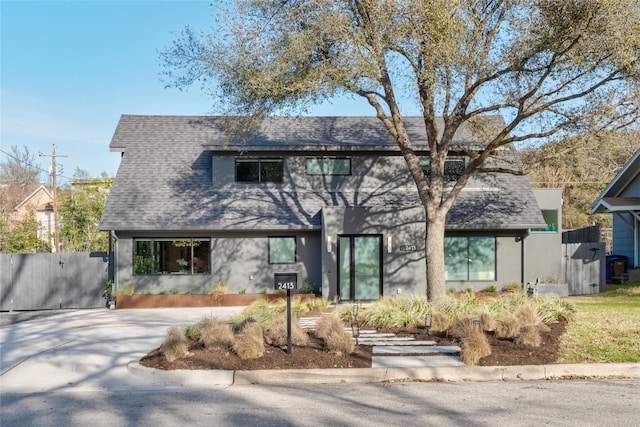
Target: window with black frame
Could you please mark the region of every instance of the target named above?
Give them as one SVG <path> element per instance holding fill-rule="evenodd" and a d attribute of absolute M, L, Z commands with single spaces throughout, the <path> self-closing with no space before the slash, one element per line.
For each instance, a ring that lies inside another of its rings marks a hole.
<path fill-rule="evenodd" d="M 283 179 L 283 158 L 236 158 L 236 181 L 247 183 L 282 183 Z"/>
<path fill-rule="evenodd" d="M 203 274 L 210 273 L 210 239 L 195 238 L 149 239 L 139 238 L 134 240 L 134 274 L 139 275 L 182 274 Z"/>
<path fill-rule="evenodd" d="M 464 172 L 466 166 L 466 162 L 465 157 L 459 156 L 450 156 L 445 160 L 444 167 L 444 178 L 445 182 L 450 182 L 457 181 Z M 430 172 L 430 159 L 427 158 L 419 160 L 423 171 L 427 176 Z"/>

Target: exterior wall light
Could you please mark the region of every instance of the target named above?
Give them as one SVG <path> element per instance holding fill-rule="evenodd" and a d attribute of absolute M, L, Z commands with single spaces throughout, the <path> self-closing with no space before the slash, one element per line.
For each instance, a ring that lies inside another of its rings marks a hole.
<path fill-rule="evenodd" d="M 326 240 L 327 252 L 330 253 L 332 252 L 332 240 L 331 236 L 328 235 L 326 238 Z"/>
<path fill-rule="evenodd" d="M 392 252 L 392 236 L 388 236 L 387 239 L 387 251 L 390 255 Z"/>

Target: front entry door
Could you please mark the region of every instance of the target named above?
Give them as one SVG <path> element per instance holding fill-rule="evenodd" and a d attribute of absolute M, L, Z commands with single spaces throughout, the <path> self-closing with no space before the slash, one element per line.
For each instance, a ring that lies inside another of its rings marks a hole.
<path fill-rule="evenodd" d="M 352 235 L 350 236 L 339 236 L 338 245 L 338 261 L 339 265 L 338 272 L 339 293 L 341 300 L 378 300 L 382 292 L 382 270 L 381 266 L 382 252 L 382 235 Z"/>

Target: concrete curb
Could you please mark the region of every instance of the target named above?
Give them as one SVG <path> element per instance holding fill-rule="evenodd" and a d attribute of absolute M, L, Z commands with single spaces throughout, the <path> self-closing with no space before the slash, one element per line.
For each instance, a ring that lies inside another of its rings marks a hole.
<path fill-rule="evenodd" d="M 212 385 L 239 385 L 262 384 L 267 385 L 290 384 L 325 384 L 426 381 L 443 382 L 476 381 L 503 381 L 605 378 L 640 378 L 640 363 L 580 364 L 501 366 L 475 367 L 471 366 L 454 367 L 392 368 L 296 369 L 239 371 L 207 370 L 178 370 L 166 371 L 144 367 L 136 361 L 131 361 L 126 368 L 133 374 L 156 379 L 166 383 L 197 386 Z"/>

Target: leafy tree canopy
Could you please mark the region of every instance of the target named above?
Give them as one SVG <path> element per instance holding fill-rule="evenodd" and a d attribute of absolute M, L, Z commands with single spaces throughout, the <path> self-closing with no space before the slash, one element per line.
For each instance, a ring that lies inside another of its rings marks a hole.
<path fill-rule="evenodd" d="M 426 241 L 427 295 L 434 300 L 445 297 L 443 245 L 446 215 L 473 173 L 508 171 L 491 167 L 486 161 L 499 154 L 499 148 L 509 144 L 627 126 L 637 118 L 640 95 L 640 3 L 629 0 L 431 0 L 378 1 L 374 0 L 237 0 L 233 6 L 220 12 L 216 26 L 209 34 L 196 33 L 187 27 L 173 45 L 161 53 L 168 85 L 183 88 L 198 81 L 212 94 L 219 112 L 259 118 L 269 114 L 302 111 L 306 107 L 346 93 L 361 98 L 370 105 L 397 144 L 414 180 L 426 214 Z M 470 159 L 463 174 L 451 188 L 444 183 L 444 163 L 460 126 L 477 127 L 476 137 L 484 149 L 467 153 Z M 424 119 L 431 167 L 425 176 L 403 122 L 401 98 L 418 105 Z M 503 115 L 504 124 L 487 126 L 482 117 L 493 114 Z"/>

